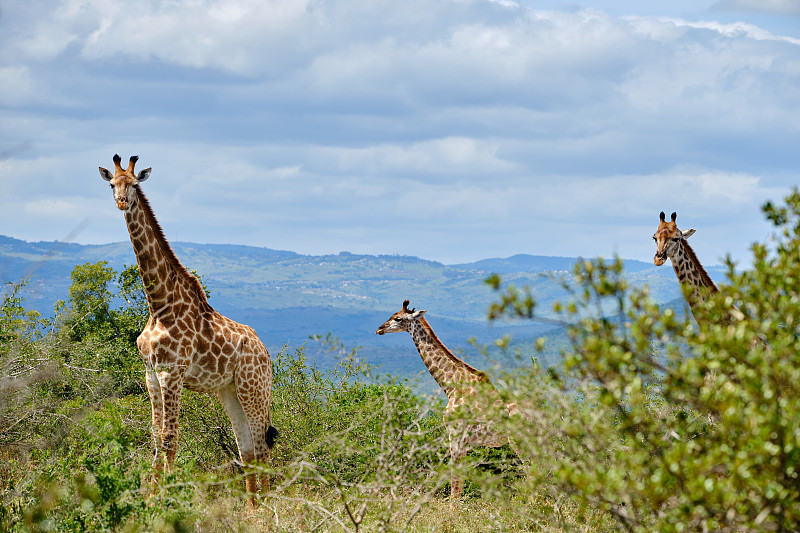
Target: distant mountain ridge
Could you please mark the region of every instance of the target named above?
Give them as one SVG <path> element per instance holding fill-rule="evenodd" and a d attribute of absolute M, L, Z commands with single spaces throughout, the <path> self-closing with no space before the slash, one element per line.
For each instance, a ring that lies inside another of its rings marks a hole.
<path fill-rule="evenodd" d="M 470 263 L 453 264 L 449 267 L 503 274 L 517 272 L 544 272 L 548 271 L 559 272 L 572 272 L 575 265 L 581 258 L 550 256 L 537 256 L 525 254 L 518 254 L 505 258 L 497 258 L 485 259 Z M 655 265 L 635 260 L 625 260 L 625 269 L 629 272 L 636 272 L 652 268 Z"/>
<path fill-rule="evenodd" d="M 272 352 L 285 345 L 300 346 L 312 335 L 331 333 L 350 346 L 362 345 L 362 355 L 386 365 L 386 371 L 414 374 L 413 369 L 425 371 L 407 335 L 374 336 L 375 329 L 408 298 L 416 308 L 428 309 L 427 317 L 439 336 L 452 349 L 469 349 L 465 339 L 473 336 L 485 344 L 507 332 L 517 338 L 534 338 L 555 328 L 552 322 L 486 323 L 486 311 L 496 296 L 484 281 L 491 272 L 501 274 L 505 282 L 530 286 L 537 301 L 536 315 L 553 319 L 552 302 L 567 298 L 561 281 L 570 274 L 577 258 L 522 255 L 449 265 L 412 256 L 354 254 L 347 252 L 316 256 L 303 255 L 294 252 L 239 245 L 172 242 L 172 246 L 183 265 L 198 272 L 211 292 L 210 303 L 223 314 L 254 327 Z M 90 245 L 56 242 L 30 242 L 0 235 L 0 281 L 30 280 L 25 292 L 27 305 L 49 316 L 57 299 L 67 299 L 71 272 L 75 265 L 104 260 L 117 270 L 136 262 L 130 242 Z M 673 269 L 626 259 L 626 277 L 632 286 L 648 285 L 653 298 L 662 304 L 683 299 Z M 721 280 L 724 272 L 720 266 L 707 268 L 713 279 Z"/>

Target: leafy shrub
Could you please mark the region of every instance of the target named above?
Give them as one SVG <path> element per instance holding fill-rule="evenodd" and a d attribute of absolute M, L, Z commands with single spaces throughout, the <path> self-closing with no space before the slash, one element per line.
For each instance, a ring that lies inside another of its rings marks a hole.
<path fill-rule="evenodd" d="M 569 329 L 572 346 L 564 352 L 564 372 L 547 375 L 536 371 L 514 378 L 508 396 L 525 405 L 528 418 L 520 440 L 531 458 L 529 489 L 574 494 L 587 508 L 604 512 L 629 531 L 767 530 L 792 531 L 800 528 L 800 431 L 800 341 L 797 334 L 800 315 L 800 195 L 796 190 L 780 208 L 768 203 L 764 211 L 780 232 L 773 245 L 753 245 L 753 268 L 739 273 L 728 260 L 730 282 L 696 311 L 696 325 L 690 316 L 680 317 L 670 309 L 661 309 L 648 298 L 647 290 L 630 290 L 621 275 L 621 263 L 585 262 L 576 266 L 572 301 L 557 308 L 572 325 Z M 513 305 L 514 295 L 509 291 L 496 308 L 515 314 L 525 305 Z"/>

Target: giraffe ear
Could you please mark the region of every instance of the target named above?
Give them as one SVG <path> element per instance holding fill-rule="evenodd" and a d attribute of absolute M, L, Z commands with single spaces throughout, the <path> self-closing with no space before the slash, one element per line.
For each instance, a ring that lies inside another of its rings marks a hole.
<path fill-rule="evenodd" d="M 426 312 L 426 310 L 417 310 L 412 313 L 412 317 L 415 319 L 418 319 L 422 317 Z"/>
<path fill-rule="evenodd" d="M 681 231 L 683 239 L 687 239 L 693 235 L 696 231 L 695 229 L 686 229 L 688 230 L 683 230 Z"/>
<path fill-rule="evenodd" d="M 109 181 L 113 178 L 113 175 L 106 169 L 102 167 L 99 167 L 99 171 L 101 176 L 104 180 Z"/>
<path fill-rule="evenodd" d="M 148 179 L 150 175 L 152 169 L 150 167 L 139 172 L 137 176 L 137 181 L 140 183 Z"/>

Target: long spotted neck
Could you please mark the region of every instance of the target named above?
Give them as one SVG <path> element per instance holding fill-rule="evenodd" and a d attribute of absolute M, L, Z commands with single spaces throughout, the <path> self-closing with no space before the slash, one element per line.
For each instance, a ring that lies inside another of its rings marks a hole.
<path fill-rule="evenodd" d="M 176 257 L 165 237 L 144 194 L 137 186 L 136 191 L 137 198 L 125 212 L 125 219 L 143 282 L 151 316 L 159 316 L 167 312 L 179 298 L 180 303 L 187 303 L 187 299 L 203 307 L 210 309 L 204 292 L 197 279 L 186 270 Z"/>
<path fill-rule="evenodd" d="M 679 242 L 675 252 L 670 258 L 675 272 L 681 285 L 689 287 L 691 291 L 687 296 L 688 302 L 694 313 L 694 307 L 703 303 L 711 294 L 716 293 L 718 289 L 698 259 L 692 248 L 683 240 Z"/>
<path fill-rule="evenodd" d="M 455 389 L 454 384 L 472 382 L 489 381 L 485 374 L 472 367 L 452 354 L 436 336 L 423 316 L 419 320 L 412 322 L 409 332 L 424 363 L 432 376 L 451 400 Z"/>

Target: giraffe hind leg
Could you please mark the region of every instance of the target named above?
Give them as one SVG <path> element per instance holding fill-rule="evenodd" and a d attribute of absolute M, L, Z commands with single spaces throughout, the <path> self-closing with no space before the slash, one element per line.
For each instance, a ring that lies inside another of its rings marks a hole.
<path fill-rule="evenodd" d="M 265 457 L 260 460 L 267 464 L 271 463 L 271 450 L 274 446 L 275 440 L 279 435 L 279 433 L 275 427 L 271 425 L 269 425 L 266 431 L 265 440 L 267 448 Z M 270 481 L 267 473 L 262 473 L 260 477 L 260 488 L 262 493 L 267 493 L 270 489 Z"/>
<path fill-rule="evenodd" d="M 248 468 L 254 461 L 256 457 L 254 443 L 246 415 L 238 396 L 234 385 L 230 385 L 216 392 L 231 422 L 240 458 L 246 473 L 245 479 L 246 491 L 248 495 L 248 506 L 253 509 L 255 501 L 253 496 L 257 491 L 256 477 Z"/>
<path fill-rule="evenodd" d="M 253 438 L 253 462 L 263 465 L 269 465 L 271 457 L 271 449 L 278 434 L 277 430 L 269 424 L 269 391 L 253 387 L 237 387 L 237 395 L 250 431 Z M 269 478 L 262 470 L 260 477 L 260 492 L 264 493 L 269 490 Z"/>

